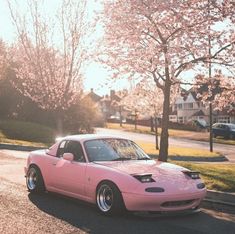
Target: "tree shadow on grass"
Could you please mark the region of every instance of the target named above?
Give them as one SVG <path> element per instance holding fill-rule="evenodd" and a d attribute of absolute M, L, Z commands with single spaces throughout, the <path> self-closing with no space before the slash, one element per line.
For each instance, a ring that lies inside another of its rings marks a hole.
<path fill-rule="evenodd" d="M 209 214 L 202 212 L 193 215 L 164 217 L 149 217 L 137 216 L 131 213 L 126 213 L 122 216 L 108 217 L 101 214 L 97 211 L 95 206 L 78 200 L 69 198 L 51 193 L 39 194 L 41 195 L 33 194 L 29 194 L 28 196 L 31 202 L 41 210 L 50 215 L 66 222 L 77 228 L 78 228 L 77 233 L 82 230 L 88 233 L 123 233 L 164 233 L 168 233 L 181 234 L 188 233 L 192 234 L 197 233 L 219 233 L 234 234 L 235 227 L 235 223 L 231 221 L 219 219 Z"/>

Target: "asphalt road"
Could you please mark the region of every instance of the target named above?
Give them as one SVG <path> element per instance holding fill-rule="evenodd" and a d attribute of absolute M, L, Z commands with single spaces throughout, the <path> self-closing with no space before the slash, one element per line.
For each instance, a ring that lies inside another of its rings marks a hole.
<path fill-rule="evenodd" d="M 112 129 L 96 128 L 96 132 L 99 134 L 108 134 L 122 136 L 131 139 L 135 141 L 143 141 L 155 143 L 155 136 L 147 134 L 142 134 L 130 132 L 128 132 L 121 130 Z M 175 138 L 170 137 L 169 140 L 169 145 L 172 146 L 183 147 L 200 149 L 204 149 L 209 150 L 209 143 L 207 142 L 191 140 L 180 138 Z M 215 153 L 216 152 L 220 152 L 220 153 L 228 158 L 230 162 L 234 162 L 235 164 L 235 145 L 228 145 L 215 143 L 213 144 L 214 148 Z"/>
<path fill-rule="evenodd" d="M 155 233 L 193 234 L 204 233 L 219 234 L 223 233 L 228 234 L 235 234 L 235 215 L 204 209 L 199 213 L 193 215 L 169 217 L 146 217 L 129 214 L 117 217 L 106 217 L 99 214 L 94 207 L 86 203 L 80 201 L 49 193 L 45 193 L 40 195 L 30 195 L 26 189 L 23 168 L 26 163 L 27 152 L 23 152 L 4 150 L 0 150 L 0 233 L 6 234 L 11 233 L 65 233 L 121 233 L 135 234 L 142 233 Z"/>

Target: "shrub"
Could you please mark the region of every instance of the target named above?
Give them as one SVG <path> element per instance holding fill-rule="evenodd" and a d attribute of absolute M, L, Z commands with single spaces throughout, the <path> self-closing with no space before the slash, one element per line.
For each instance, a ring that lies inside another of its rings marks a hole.
<path fill-rule="evenodd" d="M 0 129 L 3 134 L 8 138 L 18 140 L 23 140 L 36 142 L 40 142 L 47 143 L 54 142 L 55 136 L 55 131 L 51 128 L 38 124 L 30 122 L 17 121 L 13 120 L 4 120 L 0 121 Z"/>

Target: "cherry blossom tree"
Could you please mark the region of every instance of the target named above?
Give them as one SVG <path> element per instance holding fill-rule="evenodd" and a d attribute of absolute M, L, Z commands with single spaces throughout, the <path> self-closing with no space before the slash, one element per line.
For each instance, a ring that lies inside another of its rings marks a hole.
<path fill-rule="evenodd" d="M 198 71 L 207 68 L 209 64 L 213 63 L 222 66 L 229 65 L 234 57 L 234 51 L 235 35 L 234 31 L 235 11 L 234 1 L 230 0 L 171 0 L 167 1 L 159 0 L 111 0 L 109 1 L 104 1 L 104 10 L 102 21 L 105 25 L 106 33 L 100 49 L 101 51 L 100 60 L 112 69 L 115 73 L 115 78 L 126 76 L 130 78 L 140 77 L 145 80 L 150 77 L 154 80 L 157 87 L 163 90 L 164 95 L 160 149 L 159 160 L 166 162 L 168 154 L 168 131 L 170 98 L 171 91 L 175 84 L 185 84 L 192 83 L 185 74 L 184 72 L 194 69 Z"/>
<path fill-rule="evenodd" d="M 57 119 L 58 126 L 58 130 L 61 131 L 61 119 L 64 111 L 69 108 L 82 93 L 83 85 L 83 68 L 86 57 L 86 49 L 85 41 L 86 33 L 89 31 L 86 19 L 86 1 L 63 0 L 61 5 L 57 12 L 57 19 L 53 22 L 43 14 L 43 5 L 38 1 L 29 1 L 28 3 L 28 15 L 21 14 L 12 3 L 8 1 L 10 11 L 17 33 L 19 39 L 18 43 L 14 46 L 13 55 L 16 63 L 15 72 L 18 79 L 14 84 L 22 94 L 32 99 L 37 105 L 43 109 L 54 111 Z"/>
<path fill-rule="evenodd" d="M 158 88 L 154 83 L 155 82 L 151 79 L 146 79 L 148 80 L 143 80 L 138 83 L 135 88 L 133 88 L 129 94 L 124 98 L 121 101 L 121 105 L 131 110 L 135 110 L 143 116 L 147 116 L 150 117 L 150 116 L 154 119 L 155 125 L 156 148 L 157 149 L 159 149 L 158 142 L 158 121 L 157 119 L 162 117 L 164 96 L 162 89 Z M 179 85 L 176 85 L 174 90 L 172 90 L 170 103 L 173 104 L 176 98 L 179 94 L 180 93 L 180 89 Z"/>
<path fill-rule="evenodd" d="M 7 67 L 7 49 L 4 42 L 1 39 L 0 42 L 0 80 L 4 78 Z"/>
<path fill-rule="evenodd" d="M 223 74 L 219 69 L 217 72 L 209 82 L 208 81 L 208 77 L 202 74 L 196 76 L 196 82 L 194 86 L 195 90 L 198 90 L 198 95 L 204 103 L 213 102 L 213 109 L 216 110 L 221 110 L 225 108 L 232 108 L 234 107 L 230 106 L 235 104 L 235 75 L 233 76 L 227 76 Z M 199 91 L 202 90 L 204 91 Z"/>

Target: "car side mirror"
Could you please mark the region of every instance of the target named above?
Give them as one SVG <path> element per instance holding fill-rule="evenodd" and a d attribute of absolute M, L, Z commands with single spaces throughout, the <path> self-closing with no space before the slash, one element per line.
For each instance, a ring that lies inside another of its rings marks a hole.
<path fill-rule="evenodd" d="M 74 157 L 75 156 L 71 153 L 64 153 L 63 155 L 63 159 L 70 161 L 73 161 Z"/>

